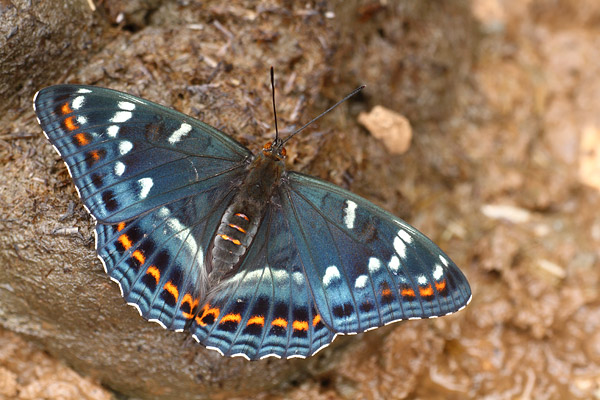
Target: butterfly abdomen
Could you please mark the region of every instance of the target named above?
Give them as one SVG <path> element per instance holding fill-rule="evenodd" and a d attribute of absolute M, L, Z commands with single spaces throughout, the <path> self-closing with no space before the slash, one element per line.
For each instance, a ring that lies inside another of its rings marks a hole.
<path fill-rule="evenodd" d="M 261 154 L 250 164 L 248 174 L 240 187 L 238 192 L 224 214 L 213 239 L 213 245 L 208 255 L 209 265 L 209 286 L 215 285 L 234 272 L 255 237 L 258 228 L 270 203 L 264 199 L 271 199 L 274 190 L 279 183 L 284 166 L 283 162 Z"/>

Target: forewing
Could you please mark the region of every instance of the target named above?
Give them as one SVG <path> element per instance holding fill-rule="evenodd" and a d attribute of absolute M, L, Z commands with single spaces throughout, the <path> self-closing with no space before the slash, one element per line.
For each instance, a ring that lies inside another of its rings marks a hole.
<path fill-rule="evenodd" d="M 465 307 L 471 296 L 471 290 L 465 276 L 444 252 L 430 240 L 408 224 L 359 196 L 331 184 L 303 174 L 289 172 L 280 189 L 283 209 L 296 245 L 318 310 L 323 320 L 334 332 L 347 333 L 362 332 L 397 320 L 425 318 L 447 315 Z"/>
<path fill-rule="evenodd" d="M 229 356 L 242 356 L 248 359 L 258 359 L 271 356 L 287 358 L 310 356 L 334 340 L 335 334 L 325 326 L 316 310 L 298 251 L 290 234 L 289 224 L 278 205 L 272 202 L 254 239 L 236 274 L 227 280 L 212 293 L 206 303 L 202 305 L 190 329 L 195 339 L 207 347 Z"/>
<path fill-rule="evenodd" d="M 86 207 L 96 219 L 103 223 L 116 224 L 130 219 L 161 206 L 230 181 L 234 175 L 246 166 L 245 161 L 252 155 L 245 147 L 210 126 L 183 114 L 135 96 L 109 89 L 78 85 L 58 85 L 43 89 L 34 97 L 34 106 L 39 122 L 45 133 L 65 162 Z"/>

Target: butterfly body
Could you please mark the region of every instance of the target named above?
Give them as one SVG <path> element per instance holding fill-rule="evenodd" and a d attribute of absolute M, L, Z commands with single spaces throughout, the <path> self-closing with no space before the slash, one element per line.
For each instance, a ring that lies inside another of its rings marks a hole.
<path fill-rule="evenodd" d="M 284 168 L 285 150 L 280 139 L 266 145 L 257 155 L 212 126 L 160 105 L 119 91 L 83 85 L 57 85 L 39 91 L 34 98 L 34 108 L 43 131 L 65 162 L 84 205 L 96 221 L 96 250 L 107 274 L 119 285 L 123 298 L 145 318 L 171 330 L 188 331 L 199 343 L 224 355 L 258 359 L 272 356 L 286 358 L 310 356 L 329 344 L 339 334 L 359 333 L 400 320 L 440 317 L 463 309 L 472 297 L 469 285 L 461 271 L 441 249 L 410 225 L 359 196 L 327 182 Z"/>
<path fill-rule="evenodd" d="M 224 214 L 215 236 L 207 262 L 207 268 L 209 275 L 209 286 L 214 287 L 236 267 L 252 242 L 272 198 L 273 192 L 279 184 L 284 170 L 283 156 L 272 150 L 272 144 L 269 142 L 262 151 L 251 163 L 248 168 L 248 174 L 240 186 L 236 195 Z"/>

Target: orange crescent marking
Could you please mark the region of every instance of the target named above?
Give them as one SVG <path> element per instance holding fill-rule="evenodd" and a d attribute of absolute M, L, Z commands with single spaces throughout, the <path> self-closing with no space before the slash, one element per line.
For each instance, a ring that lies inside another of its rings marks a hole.
<path fill-rule="evenodd" d="M 413 289 L 409 288 L 405 289 L 404 288 L 401 292 L 401 295 L 407 297 L 415 297 L 415 293 Z"/>
<path fill-rule="evenodd" d="M 153 265 L 151 265 L 148 269 L 146 273 L 154 277 L 156 281 L 157 285 L 160 279 L 160 271 Z"/>
<path fill-rule="evenodd" d="M 84 146 L 90 143 L 85 133 L 79 133 L 74 136 L 79 146 Z"/>
<path fill-rule="evenodd" d="M 94 161 L 98 161 L 101 157 L 97 150 L 94 150 L 89 153 L 94 160 Z"/>
<path fill-rule="evenodd" d="M 238 230 L 239 231 L 245 234 L 246 232 L 246 230 L 245 230 L 239 226 L 234 224 L 227 224 L 231 227 Z"/>
<path fill-rule="evenodd" d="M 245 214 L 241 213 L 236 213 L 235 216 L 239 217 L 247 221 L 249 221 L 249 219 Z"/>
<path fill-rule="evenodd" d="M 381 291 L 383 297 L 391 296 L 391 294 L 392 294 L 390 289 L 388 288 L 386 288 L 382 290 L 382 293 Z"/>
<path fill-rule="evenodd" d="M 119 223 L 117 227 L 117 231 L 122 231 L 125 227 L 126 226 L 125 222 L 120 222 L 122 223 Z"/>
<path fill-rule="evenodd" d="M 252 325 L 257 325 L 264 326 L 264 316 L 254 316 L 250 318 L 247 323 L 247 326 Z"/>
<path fill-rule="evenodd" d="M 119 241 L 125 249 L 125 250 L 129 250 L 127 249 L 131 248 L 132 244 L 131 240 L 128 238 L 127 234 L 122 234 L 118 239 Z"/>
<path fill-rule="evenodd" d="M 219 236 L 225 240 L 229 241 L 236 245 L 241 245 L 241 243 L 240 241 L 229 236 L 225 234 L 220 234 Z"/>
<path fill-rule="evenodd" d="M 164 285 L 164 289 L 172 295 L 177 300 L 179 296 L 178 288 L 170 281 L 169 281 Z"/>
<path fill-rule="evenodd" d="M 61 112 L 65 115 L 73 112 L 68 102 L 66 102 L 61 108 Z"/>
<path fill-rule="evenodd" d="M 277 318 L 271 322 L 272 325 L 284 328 L 284 329 L 287 328 L 288 323 L 287 320 L 286 320 L 282 318 Z"/>
<path fill-rule="evenodd" d="M 220 324 L 222 324 L 228 322 L 234 322 L 239 323 L 241 320 L 241 316 L 242 315 L 238 314 L 231 313 L 226 315 L 221 319 Z"/>
<path fill-rule="evenodd" d="M 314 328 L 321 320 L 320 314 L 317 314 L 313 319 L 313 322 L 312 323 Z"/>
<path fill-rule="evenodd" d="M 182 303 L 182 304 L 187 303 L 189 304 L 191 309 L 195 308 L 198 304 L 199 300 L 197 299 L 194 300 L 190 293 L 186 293 L 183 298 Z"/>
<path fill-rule="evenodd" d="M 71 131 L 78 129 L 79 127 L 73 122 L 74 116 L 73 116 L 66 118 L 64 121 L 64 123 L 67 129 Z"/>
<path fill-rule="evenodd" d="M 132 255 L 132 257 L 136 259 L 140 264 L 140 266 L 144 264 L 145 262 L 145 257 L 143 254 L 140 250 L 135 250 Z"/>
<path fill-rule="evenodd" d="M 443 291 L 446 287 L 446 281 L 445 279 L 440 282 L 435 282 L 436 290 L 439 292 Z"/>
<path fill-rule="evenodd" d="M 196 321 L 199 325 L 203 326 L 207 326 L 207 324 L 202 320 L 208 315 L 213 315 L 215 319 L 219 316 L 220 312 L 220 308 L 210 308 L 210 304 L 207 303 L 203 308 L 203 312 L 201 316 L 200 315 L 196 317 Z"/>
<path fill-rule="evenodd" d="M 293 321 L 293 323 L 292 325 L 294 330 L 303 331 L 307 331 L 308 329 L 308 322 L 306 321 Z"/>
<path fill-rule="evenodd" d="M 182 315 L 187 319 L 192 319 L 194 316 L 194 310 L 197 305 L 198 305 L 199 299 L 194 300 L 190 293 L 186 293 L 184 296 L 181 304 L 189 304 L 190 309 L 189 313 L 183 310 L 182 311 Z"/>
<path fill-rule="evenodd" d="M 434 294 L 433 288 L 431 285 L 431 284 L 424 288 L 419 288 L 419 292 L 422 297 L 426 297 L 431 296 Z"/>

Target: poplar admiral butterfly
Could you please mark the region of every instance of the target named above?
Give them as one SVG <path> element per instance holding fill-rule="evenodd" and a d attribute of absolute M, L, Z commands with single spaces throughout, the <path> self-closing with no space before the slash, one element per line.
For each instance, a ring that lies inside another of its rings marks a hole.
<path fill-rule="evenodd" d="M 110 89 L 81 85 L 57 85 L 40 90 L 34 97 L 34 109 L 44 133 L 64 161 L 85 207 L 95 220 L 96 250 L 105 270 L 118 285 L 124 298 L 145 318 L 173 331 L 188 331 L 197 342 L 224 355 L 250 359 L 307 357 L 327 346 L 339 334 L 352 334 L 367 331 L 399 320 L 429 318 L 448 315 L 464 308 L 472 297 L 466 277 L 441 249 L 410 225 L 359 196 L 323 180 L 285 169 L 285 143 L 309 123 L 284 139 L 279 138 L 275 114 L 276 137 L 257 154 L 252 154 L 248 149 L 212 126 L 153 102 Z"/>

